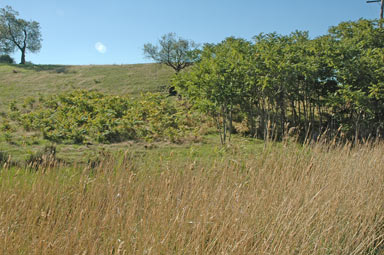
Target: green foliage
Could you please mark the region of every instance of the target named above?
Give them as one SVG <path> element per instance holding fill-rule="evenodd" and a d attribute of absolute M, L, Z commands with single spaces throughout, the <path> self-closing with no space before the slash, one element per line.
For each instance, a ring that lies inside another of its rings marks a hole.
<path fill-rule="evenodd" d="M 10 144 L 14 144 L 13 139 L 12 133 L 9 131 L 7 131 L 3 133 L 4 138 L 6 142 Z"/>
<path fill-rule="evenodd" d="M 239 104 L 239 99 L 243 96 L 246 89 L 247 82 L 245 78 L 248 70 L 249 64 L 247 56 L 250 51 L 250 43 L 241 39 L 229 38 L 214 47 L 210 45 L 206 45 L 202 53 L 201 61 L 192 67 L 191 72 L 175 77 L 174 82 L 178 89 L 187 93 L 190 98 L 199 108 L 215 117 L 218 126 L 221 131 L 221 136 L 222 144 L 226 142 L 227 132 L 232 133 L 232 115 L 235 105 Z"/>
<path fill-rule="evenodd" d="M 0 129 L 0 131 L 6 132 L 9 131 L 13 131 L 13 128 L 8 120 L 5 119 L 1 124 Z"/>
<path fill-rule="evenodd" d="M 4 54 L 0 56 L 0 63 L 14 64 L 15 62 L 13 58 L 7 54 Z"/>
<path fill-rule="evenodd" d="M 12 52 L 16 49 L 21 50 L 21 64 L 26 64 L 25 55 L 27 50 L 31 52 L 38 52 L 41 48 L 41 41 L 42 41 L 39 22 L 33 21 L 27 21 L 16 17 L 20 14 L 9 6 L 4 7 L 0 9 L 0 47 L 1 51 L 6 52 Z"/>
<path fill-rule="evenodd" d="M 181 38 L 177 38 L 176 34 L 172 33 L 164 34 L 159 41 L 159 46 L 156 46 L 150 43 L 144 44 L 144 55 L 148 58 L 152 59 L 158 63 L 164 64 L 174 69 L 178 73 L 183 69 L 189 66 L 198 60 L 199 56 L 197 48 L 198 48 L 198 45 L 192 41 Z"/>
<path fill-rule="evenodd" d="M 45 139 L 49 141 L 80 144 L 87 143 L 113 143 L 131 140 L 165 141 L 179 142 L 190 136 L 196 135 L 200 127 L 200 116 L 190 112 L 185 102 L 172 100 L 161 95 L 148 93 L 137 99 L 133 99 L 122 96 L 112 96 L 97 92 L 80 90 L 59 95 L 48 97 L 38 103 L 32 101 L 36 105 L 31 109 L 25 109 L 21 111 L 14 105 L 14 109 L 19 112 L 18 120 L 25 130 L 36 130 L 41 131 Z"/>
<path fill-rule="evenodd" d="M 34 104 L 36 101 L 33 97 L 27 97 L 24 101 L 23 108 L 25 108 L 29 107 L 31 109 L 33 108 Z"/>
<path fill-rule="evenodd" d="M 216 45 L 208 44 L 203 47 L 200 61 L 190 68 L 188 73 L 178 74 L 173 81 L 174 85 L 199 108 L 215 117 L 222 134 L 222 141 L 225 142 L 227 131 L 233 132 L 233 121 L 237 122 L 236 126 L 242 126 L 246 122 L 247 128 L 240 128 L 251 135 L 267 139 L 273 129 L 274 136 L 281 137 L 287 128 L 296 127 L 302 137 L 309 136 L 316 136 L 328 129 L 330 134 L 336 134 L 341 128 L 347 137 L 367 137 L 371 135 L 384 135 L 384 61 L 384 30 L 377 21 L 360 20 L 355 22 L 344 22 L 330 29 L 328 34 L 311 40 L 307 32 L 297 31 L 285 36 L 274 33 L 256 35 L 251 42 L 243 39 L 229 38 Z"/>
<path fill-rule="evenodd" d="M 16 102 L 15 100 L 11 102 L 9 106 L 9 109 L 13 112 L 14 112 L 18 111 L 17 104 L 17 100 Z"/>

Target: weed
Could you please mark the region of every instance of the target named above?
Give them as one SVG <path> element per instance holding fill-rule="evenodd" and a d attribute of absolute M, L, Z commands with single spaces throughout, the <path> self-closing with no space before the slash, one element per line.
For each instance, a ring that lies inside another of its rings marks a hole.
<path fill-rule="evenodd" d="M 10 157 L 9 153 L 2 151 L 0 151 L 0 166 L 1 168 L 4 164 L 5 163 L 9 162 L 10 161 Z"/>
<path fill-rule="evenodd" d="M 10 144 L 15 144 L 13 140 L 13 137 L 11 132 L 9 131 L 5 131 L 3 135 L 6 142 Z"/>
<path fill-rule="evenodd" d="M 43 148 L 43 149 L 38 151 L 34 153 L 32 152 L 29 156 L 26 161 L 26 166 L 31 169 L 35 169 L 36 170 L 40 168 L 46 168 L 53 167 L 57 162 L 58 161 L 56 157 L 56 147 L 53 145 L 48 145 Z"/>

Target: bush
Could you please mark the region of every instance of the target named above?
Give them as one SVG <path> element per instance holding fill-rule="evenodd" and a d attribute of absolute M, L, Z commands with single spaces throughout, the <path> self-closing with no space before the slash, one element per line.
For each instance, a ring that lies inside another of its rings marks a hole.
<path fill-rule="evenodd" d="M 73 92 L 49 97 L 39 101 L 35 100 L 33 108 L 20 110 L 14 102 L 11 108 L 18 113 L 16 120 L 27 130 L 37 130 L 41 131 L 45 139 L 56 142 L 82 144 L 87 143 L 112 143 L 130 140 L 164 141 L 179 142 L 187 136 L 196 136 L 197 130 L 201 129 L 202 117 L 190 112 L 187 106 L 181 101 L 177 101 L 162 95 L 148 93 L 137 99 L 102 94 L 97 92 L 83 91 L 75 91 Z"/>
<path fill-rule="evenodd" d="M 0 57 L 0 63 L 14 64 L 15 63 L 14 59 L 10 56 L 6 54 L 2 55 Z"/>

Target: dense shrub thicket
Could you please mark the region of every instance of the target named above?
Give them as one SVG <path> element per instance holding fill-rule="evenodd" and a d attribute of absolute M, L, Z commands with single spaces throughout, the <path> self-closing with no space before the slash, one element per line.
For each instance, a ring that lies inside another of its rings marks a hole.
<path fill-rule="evenodd" d="M 131 140 L 140 140 L 180 142 L 184 138 L 197 136 L 201 127 L 201 117 L 190 111 L 185 102 L 174 100 L 161 95 L 148 93 L 137 99 L 133 99 L 123 96 L 115 96 L 103 94 L 98 92 L 82 91 L 75 91 L 68 93 L 42 98 L 37 102 L 32 99 L 21 107 L 16 104 L 11 104 L 11 117 L 16 120 L 27 130 L 37 130 L 41 131 L 45 139 L 56 142 L 74 143 L 79 144 L 92 142 L 103 143 L 110 143 Z"/>
<path fill-rule="evenodd" d="M 255 137 L 265 138 L 270 130 L 274 130 L 276 135 L 281 137 L 287 128 L 295 127 L 302 136 L 309 135 L 316 136 L 326 130 L 332 136 L 340 131 L 347 137 L 363 137 L 384 135 L 384 31 L 379 21 L 361 20 L 354 22 L 344 22 L 329 29 L 329 33 L 311 40 L 307 32 L 297 31 L 287 36 L 274 33 L 255 36 L 252 41 L 230 37 L 216 45 L 206 44 L 201 51 L 201 60 L 193 66 L 190 70 L 175 77 L 174 83 L 180 92 L 191 99 L 200 108 L 216 117 L 224 142 L 227 132 L 235 131 L 232 125 L 233 121 L 246 123 L 246 133 Z"/>

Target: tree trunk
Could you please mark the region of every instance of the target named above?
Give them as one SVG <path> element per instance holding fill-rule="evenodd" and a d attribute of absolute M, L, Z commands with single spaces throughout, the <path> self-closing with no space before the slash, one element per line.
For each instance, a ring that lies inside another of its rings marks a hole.
<path fill-rule="evenodd" d="M 297 102 L 298 108 L 298 125 L 301 125 L 301 118 L 302 120 L 301 113 L 301 102 L 300 97 Z"/>
<path fill-rule="evenodd" d="M 291 99 L 291 105 L 293 120 L 293 125 L 296 126 L 297 126 L 297 122 L 298 116 L 297 118 L 297 113 L 295 105 L 295 103 L 294 99 Z"/>
<path fill-rule="evenodd" d="M 307 131 L 308 122 L 307 119 L 307 114 L 306 99 L 304 95 L 303 98 L 303 111 L 304 123 L 304 127 L 306 133 Z"/>
<path fill-rule="evenodd" d="M 248 104 L 249 109 L 248 110 L 248 126 L 250 129 L 250 135 L 255 136 L 253 137 L 257 136 L 256 125 L 254 115 L 254 104 L 257 110 L 260 107 L 257 104 L 253 103 L 251 99 L 249 99 Z"/>
<path fill-rule="evenodd" d="M 25 49 L 21 49 L 21 60 L 20 64 L 24 65 L 26 62 L 25 57 L 25 53 L 26 49 L 24 48 Z"/>
<path fill-rule="evenodd" d="M 228 114 L 229 116 L 228 115 L 229 127 L 229 143 L 231 140 L 231 136 L 233 132 L 233 121 L 232 116 L 233 118 L 232 113 L 233 109 L 232 109 L 233 107 L 231 102 L 230 107 L 230 109 Z"/>
<path fill-rule="evenodd" d="M 355 122 L 355 143 L 357 146 L 359 139 L 359 135 L 360 123 L 361 111 L 359 111 L 357 117 L 356 121 Z"/>
<path fill-rule="evenodd" d="M 221 131 L 220 136 L 222 145 L 224 145 L 226 143 L 227 133 L 227 124 L 228 118 L 227 112 L 228 110 L 226 105 L 222 105 L 221 108 L 221 116 L 222 120 L 221 127 Z"/>

